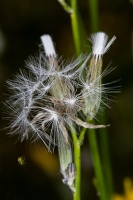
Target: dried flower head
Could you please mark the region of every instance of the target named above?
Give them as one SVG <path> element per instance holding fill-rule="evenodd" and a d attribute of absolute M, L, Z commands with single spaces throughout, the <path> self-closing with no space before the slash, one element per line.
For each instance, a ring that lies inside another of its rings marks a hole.
<path fill-rule="evenodd" d="M 60 146 L 59 137 L 64 138 L 65 144 L 70 146 L 69 128 L 71 124 L 81 126 L 87 128 L 102 128 L 106 126 L 102 125 L 96 125 L 87 123 L 83 120 L 87 118 L 92 119 L 97 115 L 102 99 L 102 94 L 106 92 L 105 88 L 101 83 L 101 79 L 106 73 L 102 71 L 102 55 L 107 51 L 109 47 L 115 39 L 114 36 L 107 45 L 107 35 L 104 33 L 96 33 L 91 36 L 92 46 L 92 55 L 86 56 L 87 55 L 82 55 L 77 59 L 67 64 L 60 59 L 58 59 L 51 37 L 47 35 L 42 36 L 41 38 L 45 53 L 41 51 L 38 56 L 34 58 L 30 58 L 26 65 L 28 69 L 28 73 L 24 70 L 20 70 L 20 74 L 16 76 L 16 80 L 8 81 L 8 85 L 12 93 L 12 94 L 6 104 L 10 111 L 10 117 L 11 121 L 10 126 L 10 134 L 19 134 L 21 141 L 30 137 L 34 139 L 41 139 L 48 149 L 50 151 L 56 145 Z"/>

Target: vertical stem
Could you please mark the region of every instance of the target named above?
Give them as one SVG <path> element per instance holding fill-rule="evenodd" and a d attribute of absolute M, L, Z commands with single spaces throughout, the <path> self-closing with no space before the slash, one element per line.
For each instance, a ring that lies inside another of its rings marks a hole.
<path fill-rule="evenodd" d="M 86 129 L 83 130 L 81 136 L 81 137 L 79 140 L 78 138 L 75 130 L 74 127 L 71 126 L 70 128 L 72 137 L 73 138 L 74 152 L 74 162 L 76 166 L 76 173 L 75 186 L 76 192 L 74 193 L 73 200 L 80 200 L 80 191 L 81 173 L 81 168 L 80 151 L 80 147 L 83 140 Z M 76 51 L 76 55 L 78 55 L 79 56 L 81 52 L 81 37 L 80 33 L 82 32 L 82 36 L 83 35 L 85 35 L 85 33 L 82 21 L 80 17 L 78 16 L 77 5 L 77 0 L 70 0 L 71 2 L 72 13 L 70 13 L 71 21 L 72 30 L 74 41 Z M 80 30 L 82 29 L 82 31 Z"/>
<path fill-rule="evenodd" d="M 78 20 L 79 22 L 78 17 L 77 4 L 77 0 L 71 0 L 71 6 L 73 10 L 72 14 L 70 15 L 71 17 L 71 21 L 72 29 L 74 40 L 76 52 L 77 55 L 80 55 L 81 51 L 81 47 L 80 36 L 80 30 Z"/>
<path fill-rule="evenodd" d="M 73 140 L 74 150 L 74 160 L 76 167 L 76 174 L 75 185 L 76 193 L 75 191 L 73 200 L 80 200 L 80 190 L 81 174 L 81 157 L 80 152 L 81 154 L 80 149 L 80 143 L 79 141 L 75 130 L 74 127 L 71 126 L 71 132 Z"/>
<path fill-rule="evenodd" d="M 99 23 L 98 8 L 98 0 L 88 0 L 89 8 L 90 18 L 91 22 L 91 26 L 92 32 L 97 32 L 99 29 Z"/>
<path fill-rule="evenodd" d="M 83 140 L 84 142 L 84 137 L 86 132 L 86 128 L 83 128 L 81 132 L 80 131 L 79 140 L 79 141 L 82 146 Z"/>
<path fill-rule="evenodd" d="M 76 192 L 74 194 L 74 200 L 80 200 L 80 190 L 81 174 L 81 169 L 80 148 L 80 141 L 79 141 L 75 131 L 74 127 L 71 127 L 71 132 L 73 140 L 74 148 L 74 160 L 76 167 L 76 175 L 75 186 Z M 81 45 L 80 32 L 78 16 L 77 5 L 77 0 L 71 0 L 71 6 L 73 10 L 73 13 L 69 16 L 71 16 L 71 23 L 73 35 L 75 46 L 77 56 L 78 55 L 80 55 L 81 51 Z"/>
<path fill-rule="evenodd" d="M 107 191 L 110 199 L 112 198 L 113 192 L 113 181 L 112 174 L 111 163 L 110 156 L 109 145 L 108 134 L 107 129 L 103 129 L 101 132 L 99 129 L 100 133 L 100 143 L 101 155 L 105 170 L 105 175 L 107 186 Z M 104 121 L 104 125 L 105 124 L 105 120 L 101 120 Z"/>
<path fill-rule="evenodd" d="M 98 192 L 100 196 L 100 199 L 102 200 L 106 200 L 108 199 L 106 191 L 106 186 L 103 174 L 102 167 L 100 160 L 100 157 L 98 147 L 97 140 L 96 136 L 95 131 L 94 129 L 90 130 L 89 129 L 89 134 L 88 134 L 90 146 L 91 151 L 92 155 L 93 161 L 95 172 L 97 178 L 97 182 Z"/>
<path fill-rule="evenodd" d="M 81 154 L 80 150 L 81 144 L 81 140 L 79 139 L 78 138 L 75 130 L 74 127 L 71 126 L 71 132 L 73 140 L 74 148 L 74 162 L 76 166 L 76 172 L 75 187 L 76 191 L 73 195 L 73 200 L 80 200 L 80 193 L 81 187 L 80 189 L 81 179 Z M 82 24 L 82 33 L 84 33 L 82 21 L 81 20 L 79 21 L 78 17 L 77 4 L 77 0 L 71 0 L 71 6 L 73 11 L 71 15 L 71 23 L 73 35 L 75 46 L 76 51 L 76 55 L 78 55 L 79 56 L 81 52 L 81 39 L 80 35 L 81 31 L 80 30 Z M 85 130 L 82 131 L 82 136 L 84 136 L 85 132 Z"/>

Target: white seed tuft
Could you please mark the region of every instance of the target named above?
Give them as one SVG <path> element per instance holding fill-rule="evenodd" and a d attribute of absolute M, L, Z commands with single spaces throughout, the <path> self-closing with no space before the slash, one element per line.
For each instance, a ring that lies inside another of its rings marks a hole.
<path fill-rule="evenodd" d="M 96 62 L 97 60 L 97 59 L 101 56 L 106 53 L 106 52 L 109 48 L 113 42 L 116 38 L 116 36 L 112 36 L 114 37 L 107 43 L 108 38 L 108 34 L 107 36 L 104 32 L 97 32 L 99 33 L 92 34 L 89 40 L 92 42 L 92 53 L 96 58 Z"/>
<path fill-rule="evenodd" d="M 56 57 L 56 53 L 55 50 L 51 37 L 48 35 L 43 35 L 42 37 L 41 35 L 41 40 L 43 44 L 45 51 L 47 57 Z"/>

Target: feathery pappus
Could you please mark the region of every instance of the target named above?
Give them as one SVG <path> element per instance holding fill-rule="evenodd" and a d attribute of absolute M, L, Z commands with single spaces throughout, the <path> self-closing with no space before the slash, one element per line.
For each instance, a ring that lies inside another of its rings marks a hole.
<path fill-rule="evenodd" d="M 115 89 L 109 90 L 106 88 L 106 84 L 101 84 L 101 78 L 110 72 L 111 70 L 109 69 L 102 72 L 102 57 L 109 48 L 116 38 L 115 35 L 108 43 L 108 36 L 102 32 L 91 34 L 89 41 L 90 40 L 92 44 L 92 53 L 88 55 L 82 55 L 68 63 L 59 58 L 56 53 L 51 37 L 48 35 L 43 35 L 41 38 L 43 48 L 35 58 L 31 57 L 29 59 L 26 63 L 27 70 L 21 69 L 20 74 L 16 75 L 16 79 L 7 81 L 11 94 L 10 98 L 7 100 L 6 104 L 9 110 L 10 124 L 10 134 L 18 134 L 21 141 L 30 138 L 34 140 L 40 139 L 45 144 L 50 152 L 58 144 L 59 136 L 62 135 L 66 144 L 69 146 L 70 141 L 69 130 L 71 125 L 93 129 L 107 127 L 104 125 L 96 125 L 87 123 L 86 118 L 92 119 L 95 118 L 101 104 L 106 105 L 107 94 L 110 93 L 115 92 Z"/>

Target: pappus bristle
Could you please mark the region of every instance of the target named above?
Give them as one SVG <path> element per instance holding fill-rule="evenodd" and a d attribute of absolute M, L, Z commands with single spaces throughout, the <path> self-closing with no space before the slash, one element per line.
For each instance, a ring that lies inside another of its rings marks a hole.
<path fill-rule="evenodd" d="M 89 40 L 92 42 L 92 55 L 95 56 L 96 60 L 97 61 L 99 57 L 100 57 L 104 54 L 106 53 L 106 52 L 109 48 L 116 38 L 116 36 L 112 36 L 114 37 L 107 43 L 108 39 L 108 35 L 107 35 L 103 32 L 97 32 L 99 33 L 92 34 Z"/>

